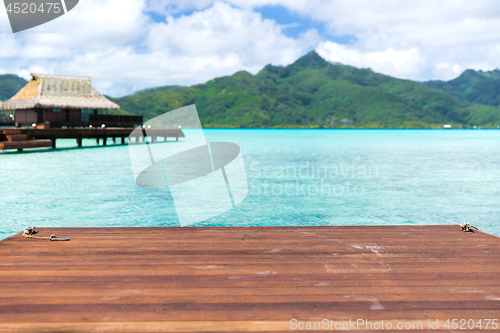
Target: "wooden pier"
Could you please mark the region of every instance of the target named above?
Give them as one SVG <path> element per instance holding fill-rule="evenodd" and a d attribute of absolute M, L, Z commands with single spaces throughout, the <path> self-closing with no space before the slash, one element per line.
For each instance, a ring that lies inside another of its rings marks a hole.
<path fill-rule="evenodd" d="M 8 130 L 0 130 L 0 150 L 16 149 L 20 151 L 27 148 L 36 148 L 51 147 L 52 144 L 50 140 L 29 140 L 27 135 L 17 130 L 10 129 Z"/>
<path fill-rule="evenodd" d="M 0 150 L 13 149 L 21 150 L 28 148 L 51 147 L 56 149 L 56 139 L 76 139 L 77 147 L 82 147 L 82 139 L 96 139 L 97 144 L 101 141 L 106 147 L 108 138 L 112 138 L 115 143 L 119 140 L 121 144 L 131 143 L 129 137 L 134 128 L 98 128 L 94 129 L 86 128 L 50 128 L 46 129 L 32 128 L 8 128 L 0 129 Z M 150 136 L 153 143 L 159 138 L 167 139 L 172 138 L 178 139 L 185 136 L 181 129 L 151 129 L 143 131 L 144 137 Z M 143 137 L 135 137 L 135 143 L 139 143 Z"/>
<path fill-rule="evenodd" d="M 447 330 L 445 320 L 464 319 L 468 325 L 482 320 L 482 331 L 495 331 L 492 320 L 486 329 L 486 319 L 500 319 L 500 238 L 481 232 L 467 233 L 455 226 L 246 227 L 128 228 L 41 228 L 39 236 L 55 235 L 72 238 L 68 243 L 23 238 L 20 233 L 0 242 L 0 332 L 93 332 L 98 331 L 127 332 L 296 332 L 309 323 L 327 321 L 332 325 L 342 325 L 359 319 L 372 324 L 383 320 L 386 325 L 423 325 L 411 328 L 428 331 L 428 325 L 437 323 L 440 330 Z M 372 331 L 361 325 L 350 330 Z"/>

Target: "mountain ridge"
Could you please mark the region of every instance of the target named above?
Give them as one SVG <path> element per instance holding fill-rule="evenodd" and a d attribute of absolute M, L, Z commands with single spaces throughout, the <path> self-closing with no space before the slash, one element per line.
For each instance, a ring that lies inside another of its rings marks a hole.
<path fill-rule="evenodd" d="M 0 101 L 4 101 L 9 99 L 15 95 L 20 89 L 26 85 L 28 81 L 16 75 L 10 74 L 4 74 L 0 76 Z"/>
<path fill-rule="evenodd" d="M 437 80 L 429 81 L 422 83 L 429 87 L 443 91 L 470 102 L 498 107 L 500 107 L 500 69 L 496 69 L 491 71 L 477 71 L 470 69 L 468 69 L 455 79 L 447 81 Z"/>
<path fill-rule="evenodd" d="M 256 128 L 442 128 L 444 124 L 467 128 L 475 126 L 492 127 L 500 126 L 500 110 L 496 106 L 474 103 L 458 96 L 462 91 L 458 88 L 451 89 L 442 81 L 418 82 L 390 77 L 365 68 L 360 69 L 352 66 L 329 62 L 319 56 L 314 50 L 287 66 L 267 65 L 255 75 L 244 71 L 237 72 L 232 75 L 215 78 L 205 83 L 191 86 L 167 86 L 144 89 L 130 95 L 118 98 L 107 97 L 122 106 L 121 113 L 143 115 L 146 121 L 168 111 L 196 103 L 203 127 Z M 478 77 L 495 82 L 497 74 L 477 75 L 475 71 L 465 71 L 467 77 Z M 481 86 L 480 80 L 476 79 L 476 85 Z M 468 88 L 467 83 L 462 83 L 462 87 Z"/>
<path fill-rule="evenodd" d="M 370 69 L 361 69 L 351 66 L 328 62 L 312 51 L 288 66 L 278 66 L 268 65 L 255 75 L 242 71 L 229 76 L 219 77 L 202 84 L 187 87 L 169 86 L 140 91 L 132 95 L 119 98 L 111 98 L 129 112 L 143 114 L 148 119 L 173 109 L 191 104 L 197 104 L 202 124 L 206 127 L 271 128 L 439 128 L 448 123 L 464 127 L 480 126 L 493 127 L 500 125 L 500 112 L 496 108 L 468 102 L 450 94 L 414 81 L 394 78 L 374 72 Z"/>

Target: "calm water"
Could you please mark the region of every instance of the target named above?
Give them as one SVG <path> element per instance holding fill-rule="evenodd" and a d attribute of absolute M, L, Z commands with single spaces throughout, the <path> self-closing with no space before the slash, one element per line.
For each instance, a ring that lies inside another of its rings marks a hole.
<path fill-rule="evenodd" d="M 362 225 L 413 224 L 458 224 L 465 221 L 493 234 L 500 235 L 500 131 L 388 130 L 205 130 L 208 141 L 228 141 L 240 144 L 245 162 L 249 185 L 249 195 L 242 204 L 223 214 L 197 225 L 223 226 L 251 225 Z M 0 239 L 30 226 L 98 227 L 111 226 L 177 226 L 178 222 L 169 190 L 146 190 L 135 185 L 126 146 L 111 146 L 106 148 L 64 149 L 23 153 L 0 153 Z M 73 140 L 58 140 L 58 147 L 76 146 Z M 94 146 L 96 141 L 87 140 L 83 145 Z M 172 145 L 176 142 L 156 144 Z"/>

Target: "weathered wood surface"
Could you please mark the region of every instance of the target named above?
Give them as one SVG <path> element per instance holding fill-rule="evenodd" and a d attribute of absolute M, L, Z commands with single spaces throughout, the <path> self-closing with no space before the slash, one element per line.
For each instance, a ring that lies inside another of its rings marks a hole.
<path fill-rule="evenodd" d="M 52 143 L 50 140 L 27 140 L 25 141 L 0 141 L 0 150 L 17 149 L 42 148 L 44 148 L 51 147 Z"/>
<path fill-rule="evenodd" d="M 9 130 L 2 130 L 0 127 L 0 150 L 15 149 L 21 150 L 28 148 L 32 148 L 51 147 L 52 143 L 50 140 L 28 140 L 28 136 L 25 134 L 21 134 L 21 131 Z"/>
<path fill-rule="evenodd" d="M 500 319 L 500 238 L 481 232 L 463 233 L 458 226 L 352 226 L 348 227 L 221 227 L 185 228 L 40 228 L 40 236 L 56 235 L 71 238 L 71 242 L 54 242 L 22 238 L 20 233 L 0 242 L 0 332 L 20 331 L 75 332 L 105 331 L 126 332 L 298 332 L 291 327 L 290 319 L 305 323 L 325 319 L 342 322 L 360 319 L 389 322 L 395 326 L 398 322 L 422 322 L 425 331 L 429 321 L 438 319 L 443 331 L 446 319 Z M 364 326 L 357 329 L 366 331 Z"/>

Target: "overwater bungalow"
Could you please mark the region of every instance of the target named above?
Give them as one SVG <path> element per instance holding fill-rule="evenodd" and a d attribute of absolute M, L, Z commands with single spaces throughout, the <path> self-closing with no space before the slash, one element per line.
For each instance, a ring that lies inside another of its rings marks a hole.
<path fill-rule="evenodd" d="M 133 127 L 142 124 L 143 120 L 142 116 L 108 114 L 119 110 L 120 106 L 104 97 L 92 86 L 90 77 L 65 76 L 55 75 L 32 74 L 32 79 L 18 93 L 9 100 L 0 104 L 0 110 L 13 112 L 16 126 L 29 126 L 35 124 L 53 128 L 70 127 L 86 127 L 90 125 L 97 127 L 101 125 L 123 127 Z"/>

